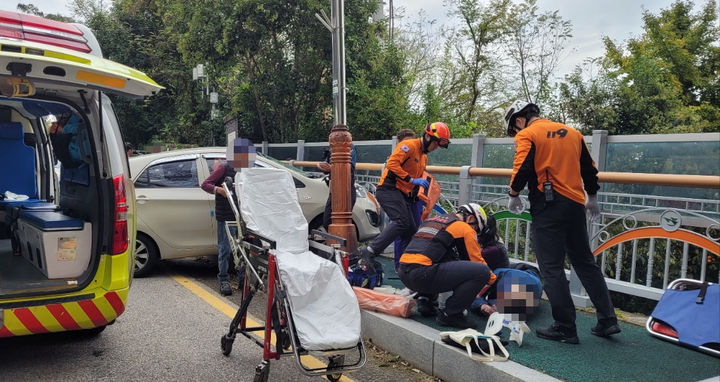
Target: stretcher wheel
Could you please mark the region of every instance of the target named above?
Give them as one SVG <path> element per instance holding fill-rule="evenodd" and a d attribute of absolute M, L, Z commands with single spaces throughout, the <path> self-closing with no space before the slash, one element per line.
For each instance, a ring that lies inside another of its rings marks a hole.
<path fill-rule="evenodd" d="M 330 371 L 334 369 L 342 366 L 344 362 L 344 356 L 339 356 L 329 357 L 329 362 L 327 366 L 327 370 Z M 342 373 L 333 373 L 331 374 L 327 374 L 326 377 L 329 381 L 334 381 L 332 382 L 338 381 L 342 377 Z"/>
<path fill-rule="evenodd" d="M 290 336 L 290 335 L 285 328 L 281 331 L 282 335 L 282 339 L 281 344 L 283 350 L 289 350 L 292 344 Z"/>
<path fill-rule="evenodd" d="M 254 382 L 266 382 L 268 381 L 270 366 L 269 368 L 269 364 L 267 361 L 263 361 L 261 364 L 256 367 L 255 375 L 253 381 Z"/>
<path fill-rule="evenodd" d="M 235 339 L 231 337 L 226 334 L 221 337 L 221 347 L 223 354 L 223 355 L 227 356 L 231 353 L 234 340 Z"/>

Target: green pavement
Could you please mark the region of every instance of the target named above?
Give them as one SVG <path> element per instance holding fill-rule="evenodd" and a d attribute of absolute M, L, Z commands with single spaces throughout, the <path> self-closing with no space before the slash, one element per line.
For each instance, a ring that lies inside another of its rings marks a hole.
<path fill-rule="evenodd" d="M 511 360 L 557 378 L 569 381 L 666 381 L 678 382 L 702 380 L 720 375 L 720 360 L 709 355 L 663 341 L 652 336 L 643 327 L 627 323 L 619 323 L 623 332 L 610 339 L 600 338 L 590 334 L 590 328 L 596 324 L 595 316 L 578 310 L 576 323 L 580 340 L 580 345 L 564 344 L 537 338 L 534 333 L 536 328 L 549 326 L 553 322 L 549 304 L 542 300 L 540 308 L 528 323 L 533 333 L 525 334 L 521 348 L 513 341 L 507 347 Z M 394 271 L 392 260 L 381 258 L 381 262 L 385 273 L 385 284 L 402 289 L 403 286 Z M 433 318 L 425 318 L 415 314 L 410 318 L 433 328 L 443 331 L 452 330 L 438 325 Z M 471 314 L 471 318 L 478 323 L 476 330 L 485 330 L 486 318 Z M 503 338 L 507 339 L 509 334 L 507 329 L 503 329 Z"/>

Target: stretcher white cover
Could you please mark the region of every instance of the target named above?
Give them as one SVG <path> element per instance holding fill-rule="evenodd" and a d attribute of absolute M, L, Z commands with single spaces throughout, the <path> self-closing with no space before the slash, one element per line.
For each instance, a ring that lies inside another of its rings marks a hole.
<path fill-rule="evenodd" d="M 293 318 L 297 335 L 301 345 L 307 350 L 325 350 L 350 348 L 356 346 L 360 340 L 361 328 L 359 304 L 353 291 L 339 266 L 308 251 L 300 254 L 277 251 L 276 256 L 280 277 L 285 287 Z"/>
<path fill-rule="evenodd" d="M 308 251 L 308 225 L 298 202 L 296 189 L 291 175 L 285 170 L 270 168 L 243 168 L 236 175 L 236 184 L 235 188 L 240 206 L 240 212 L 248 228 L 260 234 L 276 241 L 277 249 L 293 253 L 300 253 Z"/>
<path fill-rule="evenodd" d="M 343 349 L 356 346 L 360 340 L 361 329 L 359 305 L 356 297 L 339 266 L 308 251 L 307 223 L 298 202 L 295 187 L 290 174 L 286 170 L 261 168 L 241 169 L 236 176 L 236 190 L 242 216 L 248 228 L 276 241 L 278 249 L 272 252 L 276 255 L 281 281 L 285 287 L 292 314 L 296 332 L 302 346 L 307 350 L 322 350 Z"/>

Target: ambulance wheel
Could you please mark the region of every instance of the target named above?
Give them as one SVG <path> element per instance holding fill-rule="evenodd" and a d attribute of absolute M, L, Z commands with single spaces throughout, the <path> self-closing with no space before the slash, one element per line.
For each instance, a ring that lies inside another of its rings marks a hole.
<path fill-rule="evenodd" d="M 80 332 L 81 334 L 88 337 L 94 337 L 98 335 L 106 329 L 107 325 L 103 325 L 98 327 L 82 330 Z"/>
<path fill-rule="evenodd" d="M 229 335 L 223 335 L 221 338 L 221 347 L 223 354 L 223 355 L 227 356 L 231 353 L 234 340 L 233 338 L 228 336 Z"/>

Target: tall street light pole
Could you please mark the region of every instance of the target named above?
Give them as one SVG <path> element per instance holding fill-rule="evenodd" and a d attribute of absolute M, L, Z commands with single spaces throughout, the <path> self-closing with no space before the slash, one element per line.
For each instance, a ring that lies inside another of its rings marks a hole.
<path fill-rule="evenodd" d="M 351 176 L 350 172 L 351 162 L 351 151 L 352 137 L 346 124 L 345 48 L 344 43 L 344 0 L 331 0 L 331 18 L 330 20 L 322 9 L 320 14 L 315 15 L 325 27 L 332 32 L 332 51 L 333 79 L 332 86 L 334 113 L 334 125 L 329 136 L 329 143 L 331 151 L 331 181 L 330 186 L 332 198 L 332 222 L 329 227 L 329 232 L 334 235 L 346 238 L 345 251 L 354 251 L 357 247 L 357 240 L 355 227 L 352 222 L 351 186 Z"/>

